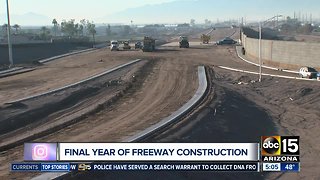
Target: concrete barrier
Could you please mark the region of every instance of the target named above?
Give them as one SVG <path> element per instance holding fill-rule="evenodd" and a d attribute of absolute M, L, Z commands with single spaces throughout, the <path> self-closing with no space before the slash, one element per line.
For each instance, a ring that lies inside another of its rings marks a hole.
<path fill-rule="evenodd" d="M 33 62 L 59 55 L 71 52 L 72 51 L 86 49 L 93 47 L 91 43 L 86 43 L 60 42 L 56 42 L 54 43 L 46 43 L 24 44 L 14 44 L 12 49 L 13 53 L 13 60 L 15 65 L 21 64 L 22 65 L 29 64 L 33 64 Z M 7 45 L 0 45 L 0 65 L 4 65 L 9 64 L 8 57 L 8 49 Z"/>
<path fill-rule="evenodd" d="M 246 59 L 245 56 L 240 54 L 240 53 L 242 46 L 236 46 L 236 51 L 237 55 L 239 58 L 247 63 L 257 66 L 260 66 L 259 64 L 258 64 Z M 283 69 L 281 69 L 273 67 L 262 65 L 261 66 L 261 67 L 268 69 L 270 69 L 278 71 L 282 71 L 292 73 L 296 73 L 296 74 L 300 73 L 298 71 L 294 71 Z"/>
<path fill-rule="evenodd" d="M 6 72 L 0 73 L 0 78 L 8 77 L 11 76 L 24 73 L 32 71 L 36 69 L 37 68 L 26 68 L 20 67 L 22 68 L 18 68 L 18 69 Z"/>
<path fill-rule="evenodd" d="M 60 55 L 48 58 L 41 60 L 37 61 L 41 63 L 46 63 L 57 59 L 73 55 L 78 54 L 85 52 L 87 52 L 92 51 L 97 49 L 94 48 L 89 48 L 91 49 L 87 49 L 73 52 Z"/>
<path fill-rule="evenodd" d="M 291 41 L 269 40 L 261 40 L 261 55 L 262 63 L 269 64 L 279 69 L 285 69 L 298 70 L 300 67 L 305 66 L 314 67 L 320 69 L 320 60 L 319 62 L 320 54 L 320 43 L 301 42 Z M 259 40 L 257 39 L 247 37 L 244 33 L 241 34 L 242 44 L 245 49 L 246 54 L 249 58 L 253 60 L 254 63 L 258 63 L 259 51 Z"/>
<path fill-rule="evenodd" d="M 13 68 L 0 71 L 0 75 L 4 74 L 9 73 L 23 69 L 25 67 L 15 67 Z"/>
<path fill-rule="evenodd" d="M 302 80 L 309 81 L 316 81 L 320 82 L 320 80 L 314 79 L 310 79 L 295 77 L 290 76 L 276 75 L 272 74 L 262 73 L 261 75 L 265 76 L 276 77 L 290 79 Z M 215 66 L 220 68 L 222 69 L 229 70 L 237 72 L 247 73 L 250 74 L 254 74 L 259 75 L 259 73 L 258 72 L 248 71 L 240 69 L 233 68 L 224 66 Z"/>

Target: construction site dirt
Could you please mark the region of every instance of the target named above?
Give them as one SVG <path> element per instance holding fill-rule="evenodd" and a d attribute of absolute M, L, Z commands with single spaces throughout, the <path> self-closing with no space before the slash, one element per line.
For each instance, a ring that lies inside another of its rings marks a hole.
<path fill-rule="evenodd" d="M 186 50 L 178 47 L 158 47 L 156 52 L 146 53 L 139 51 L 125 51 L 111 52 L 107 49 L 102 49 L 95 53 L 85 53 L 52 62 L 34 71 L 18 75 L 0 79 L 1 91 L 1 102 L 7 102 L 30 95 L 47 91 L 80 80 L 134 59 L 143 59 L 142 64 L 134 69 L 123 72 L 120 76 L 125 76 L 132 85 L 115 101 L 102 107 L 94 113 L 84 116 L 78 121 L 46 135 L 33 139 L 33 141 L 44 142 L 119 142 L 156 123 L 178 109 L 193 96 L 198 85 L 197 70 L 197 65 L 205 65 L 211 69 L 212 91 L 212 98 L 192 114 L 166 131 L 146 141 L 153 142 L 257 142 L 262 135 L 295 135 L 300 136 L 301 158 L 303 169 L 300 173 L 281 173 L 257 174 L 239 173 L 229 174 L 202 172 L 161 172 L 155 173 L 129 172 L 99 173 L 91 174 L 87 173 L 76 175 L 77 179 L 88 177 L 95 179 L 117 178 L 126 177 L 142 179 L 154 179 L 156 174 L 159 179 L 247 179 L 251 178 L 260 179 L 316 179 L 320 177 L 319 170 L 320 164 L 315 160 L 319 159 L 320 144 L 318 132 L 320 112 L 319 89 L 320 83 L 305 81 L 263 76 L 261 84 L 258 80 L 258 75 L 252 75 L 224 70 L 219 68 L 220 65 L 229 67 L 258 72 L 258 67 L 246 63 L 237 57 L 234 46 L 216 46 L 209 43 L 209 45 L 195 45 Z M 0 152 L 0 175 L 1 179 L 13 178 L 18 179 L 28 179 L 40 174 L 34 173 L 15 173 L 9 172 L 9 163 L 23 160 L 23 147 L 19 145 Z M 102 98 L 94 93 L 82 98 L 82 107 L 90 106 L 89 100 Z M 214 33 L 216 39 L 222 39 L 228 30 L 231 35 L 235 29 L 227 29 Z M 263 72 L 281 75 L 289 75 L 285 72 L 263 69 Z M 102 93 L 112 94 L 120 90 L 116 86 Z M 73 114 L 72 108 L 63 108 L 63 113 L 57 115 Z M 135 74 L 141 74 L 134 81 L 129 79 Z M 0 110 L 4 111 L 7 105 L 3 104 Z M 21 133 L 17 131 L 17 136 Z M 99 63 L 102 58 L 103 62 Z"/>

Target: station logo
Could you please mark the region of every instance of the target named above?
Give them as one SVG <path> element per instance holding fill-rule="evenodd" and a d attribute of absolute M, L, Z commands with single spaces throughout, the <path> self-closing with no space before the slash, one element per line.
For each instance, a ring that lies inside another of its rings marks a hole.
<path fill-rule="evenodd" d="M 281 140 L 280 136 L 262 136 L 261 143 L 262 143 L 261 146 L 262 150 L 261 154 L 265 156 L 266 155 L 280 155 L 281 153 Z"/>
<path fill-rule="evenodd" d="M 299 140 L 299 136 L 262 136 L 261 139 L 261 151 L 262 161 L 269 161 L 267 162 L 274 161 L 297 162 L 300 161 L 299 158 L 300 151 Z"/>

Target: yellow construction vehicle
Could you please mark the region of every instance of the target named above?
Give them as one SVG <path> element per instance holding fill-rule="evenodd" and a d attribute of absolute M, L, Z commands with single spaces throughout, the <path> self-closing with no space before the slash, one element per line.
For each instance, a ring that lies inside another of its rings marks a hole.
<path fill-rule="evenodd" d="M 203 43 L 204 44 L 208 44 L 210 40 L 211 36 L 210 35 L 202 34 L 201 36 L 201 40 Z"/>
<path fill-rule="evenodd" d="M 129 41 L 124 41 L 123 44 L 124 44 L 123 49 L 126 50 L 130 50 L 131 48 L 130 44 L 129 46 Z"/>

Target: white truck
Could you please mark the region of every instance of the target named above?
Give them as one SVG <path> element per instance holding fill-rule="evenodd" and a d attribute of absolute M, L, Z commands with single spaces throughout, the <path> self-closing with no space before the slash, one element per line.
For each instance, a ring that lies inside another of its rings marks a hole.
<path fill-rule="evenodd" d="M 119 49 L 119 45 L 118 41 L 114 40 L 111 41 L 110 49 L 111 51 L 115 51 L 113 50 L 118 51 Z"/>

